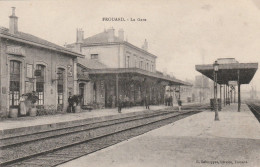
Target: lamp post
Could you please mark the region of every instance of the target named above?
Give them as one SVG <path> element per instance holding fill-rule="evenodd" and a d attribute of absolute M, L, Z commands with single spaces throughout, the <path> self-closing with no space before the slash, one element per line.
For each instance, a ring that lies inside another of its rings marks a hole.
<path fill-rule="evenodd" d="M 214 106 L 215 112 L 215 121 L 219 121 L 218 109 L 217 94 L 217 74 L 219 69 L 219 65 L 217 61 L 215 61 L 213 65 L 214 73 L 214 94 L 215 108 Z"/>

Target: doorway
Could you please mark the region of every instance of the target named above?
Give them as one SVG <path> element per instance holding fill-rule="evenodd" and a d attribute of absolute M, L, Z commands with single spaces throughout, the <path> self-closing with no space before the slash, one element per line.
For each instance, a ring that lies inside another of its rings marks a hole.
<path fill-rule="evenodd" d="M 85 98 L 85 83 L 80 83 L 79 86 L 79 94 L 81 98 L 80 105 L 82 105 L 80 106 L 85 105 L 84 102 L 85 104 L 84 96 Z"/>

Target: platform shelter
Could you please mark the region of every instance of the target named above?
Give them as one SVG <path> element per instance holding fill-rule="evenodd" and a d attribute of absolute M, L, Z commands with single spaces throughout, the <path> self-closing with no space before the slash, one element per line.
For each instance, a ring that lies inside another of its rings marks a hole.
<path fill-rule="evenodd" d="M 220 97 L 221 99 L 222 93 L 221 89 L 223 85 L 224 87 L 224 105 L 226 101 L 230 96 L 230 92 L 229 88 L 236 86 L 238 87 L 238 111 L 240 111 L 241 101 L 241 95 L 240 88 L 241 84 L 249 84 L 250 82 L 253 78 L 258 68 L 258 63 L 240 63 L 234 59 L 232 58 L 229 58 L 225 59 L 218 59 L 217 62 L 219 65 L 217 74 L 217 78 L 216 82 L 220 85 Z M 197 65 L 195 66 L 196 70 L 214 81 L 214 71 L 213 64 L 207 64 L 205 65 Z"/>
<path fill-rule="evenodd" d="M 165 92 L 165 88 L 167 85 L 172 86 L 191 86 L 191 84 L 174 78 L 172 77 L 166 76 L 160 73 L 151 72 L 136 68 L 106 68 L 104 69 L 93 69 L 89 71 L 89 78 L 95 83 L 101 83 L 100 92 L 103 98 L 103 103 L 105 103 L 105 108 L 110 107 L 112 108 L 116 106 L 119 99 L 124 101 L 126 97 L 128 102 L 129 100 L 130 105 L 144 105 L 144 99 L 149 99 L 149 104 L 157 105 L 164 104 Z"/>

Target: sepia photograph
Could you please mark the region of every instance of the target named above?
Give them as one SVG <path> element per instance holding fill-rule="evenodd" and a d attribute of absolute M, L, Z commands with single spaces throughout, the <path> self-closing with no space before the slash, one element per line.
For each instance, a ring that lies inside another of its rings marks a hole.
<path fill-rule="evenodd" d="M 176 167 L 260 167 L 260 73 L 257 66 L 260 61 L 260 0 L 84 0 L 0 0 L 0 167 Z"/>

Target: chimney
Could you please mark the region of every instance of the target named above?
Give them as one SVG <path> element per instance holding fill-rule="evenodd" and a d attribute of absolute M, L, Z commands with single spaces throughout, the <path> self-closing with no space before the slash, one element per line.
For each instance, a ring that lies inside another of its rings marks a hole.
<path fill-rule="evenodd" d="M 146 39 L 145 39 L 144 43 L 142 47 L 143 50 L 147 51 L 148 49 L 148 43 Z"/>
<path fill-rule="evenodd" d="M 108 42 L 114 42 L 114 38 L 115 34 L 114 32 L 114 28 L 113 27 L 107 30 L 108 34 Z"/>
<path fill-rule="evenodd" d="M 82 44 L 83 43 L 84 35 L 84 31 L 81 29 L 77 29 L 77 35 L 76 33 L 77 40 L 76 38 L 76 43 Z"/>
<path fill-rule="evenodd" d="M 118 34 L 118 38 L 121 40 L 119 41 L 124 41 L 124 30 L 123 29 L 119 29 Z"/>
<path fill-rule="evenodd" d="M 163 71 L 163 75 L 166 76 L 167 74 L 167 68 L 164 68 Z"/>
<path fill-rule="evenodd" d="M 12 15 L 8 17 L 10 18 L 9 21 L 9 32 L 13 34 L 14 34 L 18 32 L 18 18 L 19 17 L 15 16 L 15 7 L 12 7 Z"/>

